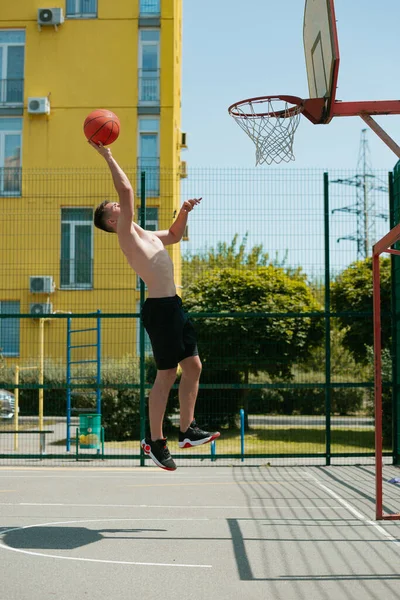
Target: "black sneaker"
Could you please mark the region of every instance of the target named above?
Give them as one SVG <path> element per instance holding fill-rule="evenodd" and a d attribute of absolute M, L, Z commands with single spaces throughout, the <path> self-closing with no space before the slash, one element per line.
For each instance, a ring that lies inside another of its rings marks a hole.
<path fill-rule="evenodd" d="M 153 441 L 149 438 L 146 438 L 141 441 L 141 446 L 144 452 L 151 457 L 155 464 L 161 468 L 170 471 L 174 471 L 177 467 L 171 456 L 166 442 L 166 438 Z"/>
<path fill-rule="evenodd" d="M 180 430 L 179 435 L 179 448 L 187 448 L 204 444 L 210 442 L 214 440 L 220 436 L 220 432 L 216 432 L 212 433 L 201 430 L 197 425 L 194 420 L 189 427 L 186 432 L 182 433 Z"/>

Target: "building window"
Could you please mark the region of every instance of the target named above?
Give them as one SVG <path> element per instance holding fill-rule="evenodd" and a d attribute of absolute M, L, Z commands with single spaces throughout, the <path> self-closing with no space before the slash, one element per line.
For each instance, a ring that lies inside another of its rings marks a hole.
<path fill-rule="evenodd" d="M 138 190 L 140 190 L 141 173 L 145 172 L 145 182 L 146 196 L 159 196 L 159 181 L 160 177 L 159 168 L 159 119 L 155 118 L 139 117 L 138 162 Z"/>
<path fill-rule="evenodd" d="M 160 31 L 156 29 L 140 29 L 139 46 L 139 104 L 154 104 L 158 105 L 160 102 L 160 72 L 159 68 L 160 56 Z"/>
<path fill-rule="evenodd" d="M 158 207 L 146 207 L 145 212 L 146 216 L 145 221 L 146 219 L 145 229 L 151 231 L 156 231 L 159 229 L 158 220 Z M 140 208 L 138 208 L 137 218 L 137 222 L 140 226 Z M 140 278 L 141 277 L 137 276 L 137 289 L 140 289 Z"/>
<path fill-rule="evenodd" d="M 5 196 L 19 196 L 21 193 L 21 154 L 22 132 L 22 118 L 0 118 L 0 195 Z"/>
<path fill-rule="evenodd" d="M 152 17 L 161 15 L 160 14 L 160 0 L 140 0 L 140 16 Z"/>
<path fill-rule="evenodd" d="M 88 18 L 97 18 L 97 0 L 67 0 L 66 5 L 66 17 L 69 18 L 85 19 Z"/>
<path fill-rule="evenodd" d="M 93 212 L 91 208 L 61 208 L 61 253 L 60 276 L 61 288 L 76 289 L 91 289 L 93 285 Z"/>
<path fill-rule="evenodd" d="M 0 318 L 0 351 L 3 356 L 19 356 L 20 348 L 20 318 Z M 0 301 L 0 315 L 5 314 L 20 314 L 20 305 L 19 301 Z"/>
<path fill-rule="evenodd" d="M 25 30 L 0 30 L 0 107 L 4 108 L 10 105 L 23 105 L 23 88 L 24 68 Z"/>

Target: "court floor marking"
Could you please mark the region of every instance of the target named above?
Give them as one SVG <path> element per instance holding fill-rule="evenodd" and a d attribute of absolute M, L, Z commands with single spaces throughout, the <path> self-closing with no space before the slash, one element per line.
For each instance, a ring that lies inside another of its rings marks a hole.
<path fill-rule="evenodd" d="M 365 524 L 373 527 L 378 532 L 389 540 L 391 543 L 400 548 L 400 542 L 393 535 L 388 532 L 380 525 L 375 521 L 371 520 L 357 509 L 351 504 L 345 500 L 337 493 L 327 486 L 318 478 L 314 475 L 311 476 L 315 481 L 318 486 L 335 499 L 343 506 L 354 515 L 357 519 L 361 521 Z"/>
<path fill-rule="evenodd" d="M 315 505 L 311 506 L 298 505 L 296 506 L 280 505 L 170 505 L 128 504 L 101 504 L 79 503 L 45 503 L 23 502 L 12 503 L 0 502 L 0 506 L 50 507 L 99 508 L 144 508 L 148 509 L 152 508 L 157 509 L 197 509 L 242 509 L 246 510 L 283 509 L 291 510 L 302 509 L 335 510 L 345 508 L 341 505 L 333 506 L 324 505 L 320 506 Z"/>
<path fill-rule="evenodd" d="M 116 473 L 111 474 L 93 475 L 88 476 L 83 473 L 80 475 L 57 475 L 51 474 L 47 475 L 37 474 L 22 475 L 18 474 L 0 474 L 0 479 L 43 479 L 47 478 L 52 479 L 67 479 L 71 478 L 78 479 L 95 479 L 108 477 L 106 479 L 122 479 L 124 474 L 127 478 L 132 477 L 131 473 L 118 474 Z M 246 480 L 236 480 L 226 483 L 233 484 L 269 483 L 289 483 L 293 481 L 310 481 L 310 477 L 297 476 L 287 476 L 287 477 L 264 479 L 266 478 L 253 478 Z M 193 476 L 171 475 L 175 479 L 180 479 L 184 481 L 191 479 L 201 480 L 202 479 L 214 479 L 219 480 L 223 478 L 227 478 L 232 479 L 232 475 L 228 474 L 227 475 L 215 476 L 205 475 L 207 476 Z M 162 474 L 158 468 L 157 470 L 161 477 L 169 477 Z M 142 471 L 143 478 L 146 478 L 146 473 Z M 151 478 L 153 474 L 148 473 Z M 180 485 L 182 484 L 175 483 L 175 485 Z M 226 484 L 225 482 L 221 482 L 221 484 Z"/>
<path fill-rule="evenodd" d="M 177 568 L 212 568 L 212 565 L 206 564 L 163 563 L 131 561 L 121 561 L 101 559 L 96 559 L 81 557 L 73 557 L 49 554 L 24 550 L 5 545 L 0 541 L 0 549 L 6 550 L 28 555 L 49 558 L 54 558 L 62 560 L 69 560 L 81 562 L 87 562 L 113 564 L 125 565 L 142 566 L 170 567 Z M 8 529 L 0 531 L 0 537 L 7 533 L 40 527 L 45 527 L 55 525 L 62 525 L 79 523 L 106 522 L 125 521 L 141 521 L 139 522 L 150 521 L 152 522 L 157 521 L 207 521 L 207 518 L 181 518 L 173 519 L 167 518 L 153 519 L 123 518 L 114 518 L 110 519 L 82 519 L 70 521 L 65 521 L 49 522 Z"/>

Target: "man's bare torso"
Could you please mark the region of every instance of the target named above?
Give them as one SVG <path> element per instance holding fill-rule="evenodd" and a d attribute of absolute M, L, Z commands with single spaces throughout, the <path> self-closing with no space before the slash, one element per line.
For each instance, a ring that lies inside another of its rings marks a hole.
<path fill-rule="evenodd" d="M 121 249 L 125 255 L 129 264 L 136 273 L 142 278 L 146 285 L 148 290 L 148 296 L 156 298 L 160 297 L 175 296 L 176 290 L 174 279 L 174 269 L 172 261 L 164 245 L 160 239 L 150 231 L 143 229 L 133 222 L 131 229 L 130 234 L 122 234 L 118 231 L 118 238 Z"/>

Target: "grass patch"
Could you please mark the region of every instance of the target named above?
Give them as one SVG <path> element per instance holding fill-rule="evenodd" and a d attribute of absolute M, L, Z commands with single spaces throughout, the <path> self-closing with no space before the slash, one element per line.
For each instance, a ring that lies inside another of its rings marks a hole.
<path fill-rule="evenodd" d="M 32 417 L 34 418 L 28 420 L 24 418 L 23 422 L 19 421 L 18 426 L 18 431 L 31 430 L 39 430 L 39 423 L 37 417 Z M 12 419 L 0 422 L 0 433 L 3 431 L 15 431 L 14 420 Z M 44 419 L 43 426 L 44 424 L 44 428 L 50 427 L 56 424 L 57 421 L 49 419 Z"/>
<path fill-rule="evenodd" d="M 325 427 L 275 427 L 251 428 L 245 433 L 245 452 L 249 454 L 291 454 L 324 453 L 326 449 Z M 368 453 L 374 451 L 374 430 L 368 429 L 333 428 L 331 432 L 331 452 L 336 453 Z M 218 454 L 240 453 L 241 443 L 240 432 L 230 430 L 221 432 L 221 436 L 216 443 Z M 105 442 L 105 451 L 121 449 L 131 449 L 136 452 L 139 446 L 139 439 L 130 441 L 112 442 Z M 182 452 L 178 445 L 177 435 L 172 434 L 168 439 L 168 445 L 173 455 Z M 188 454 L 202 454 L 210 452 L 210 446 L 206 445 L 188 450 Z"/>

